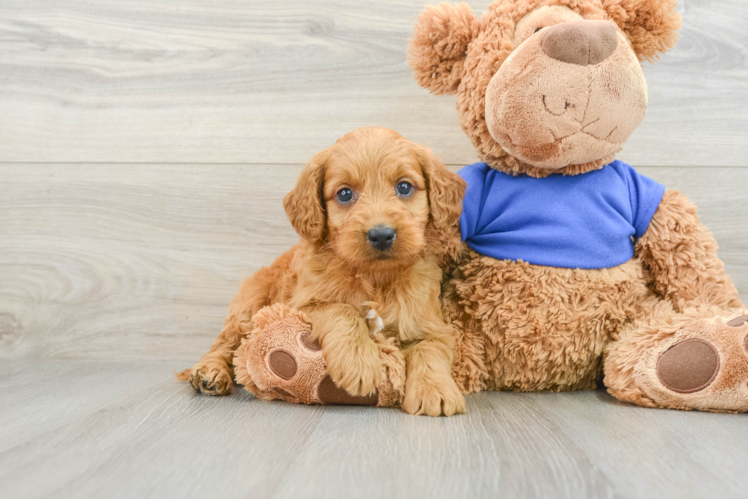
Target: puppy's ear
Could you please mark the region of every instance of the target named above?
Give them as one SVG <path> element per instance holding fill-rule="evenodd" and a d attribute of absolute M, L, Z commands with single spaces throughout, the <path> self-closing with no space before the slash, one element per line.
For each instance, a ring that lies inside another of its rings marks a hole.
<path fill-rule="evenodd" d="M 640 60 L 652 61 L 658 59 L 660 54 L 664 53 L 673 48 L 678 38 L 678 31 L 681 26 L 681 15 L 676 10 L 677 0 L 604 0 L 603 5 L 609 16 L 627 36 L 631 43 L 634 51 Z"/>
<path fill-rule="evenodd" d="M 316 154 L 300 173 L 295 186 L 284 198 L 284 207 L 289 220 L 298 234 L 303 238 L 316 243 L 322 243 L 326 236 L 326 216 L 323 193 L 325 170 L 325 165 L 330 156 L 330 150 L 326 149 Z"/>
<path fill-rule="evenodd" d="M 462 204 L 467 186 L 466 182 L 459 176 L 446 168 L 440 158 L 435 155 L 430 149 L 418 145 L 418 157 L 427 186 L 430 212 L 430 221 L 435 229 L 446 231 L 459 222 L 462 211 Z"/>
<path fill-rule="evenodd" d="M 462 3 L 456 6 L 445 2 L 435 6 L 429 6 L 420 15 L 408 48 L 408 63 L 414 71 L 414 76 L 419 85 L 436 94 L 452 94 L 457 91 L 463 72 L 463 64 L 469 44 L 479 33 L 481 24 L 479 20 L 472 12 L 468 4 Z"/>

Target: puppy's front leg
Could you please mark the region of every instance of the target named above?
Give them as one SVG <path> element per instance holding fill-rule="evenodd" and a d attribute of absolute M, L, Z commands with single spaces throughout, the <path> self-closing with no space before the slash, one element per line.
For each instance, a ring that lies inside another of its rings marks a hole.
<path fill-rule="evenodd" d="M 230 394 L 232 389 L 234 376 L 232 363 L 232 359 L 235 351 L 241 342 L 242 334 L 239 326 L 240 322 L 236 315 L 230 315 L 226 321 L 223 329 L 208 352 L 203 356 L 199 362 L 190 369 L 183 372 L 176 377 L 180 380 L 188 380 L 194 389 L 199 392 L 210 395 L 223 395 Z"/>
<path fill-rule="evenodd" d="M 437 330 L 445 330 L 416 343 L 405 350 L 406 364 L 406 380 L 405 395 L 402 407 L 406 412 L 416 415 L 426 415 L 435 417 L 441 415 L 450 416 L 467 411 L 465 399 L 451 375 L 451 369 L 453 358 L 453 340 L 447 329 L 452 327 L 438 325 Z"/>
<path fill-rule="evenodd" d="M 321 345 L 328 373 L 337 386 L 354 396 L 363 396 L 373 393 L 380 384 L 382 376 L 382 366 L 377 346 L 371 337 L 369 327 L 357 308 L 348 304 L 330 304 L 305 310 L 312 325 L 312 333 Z"/>

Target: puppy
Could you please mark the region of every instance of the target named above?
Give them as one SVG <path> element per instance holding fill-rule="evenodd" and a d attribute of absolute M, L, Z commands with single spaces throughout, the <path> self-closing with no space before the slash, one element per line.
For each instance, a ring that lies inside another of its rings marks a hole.
<path fill-rule="evenodd" d="M 223 330 L 208 353 L 184 376 L 196 390 L 209 394 L 228 394 L 233 386 L 232 359 L 243 335 L 252 330 L 252 317 L 260 308 L 279 302 L 305 312 L 312 326 L 312 337 L 320 343 L 330 378 L 354 397 L 366 395 L 376 390 L 383 372 L 376 344 L 372 340 L 366 316 L 375 314 L 361 307 L 374 302 L 386 337 L 395 337 L 406 361 L 406 382 L 403 409 L 411 414 L 448 415 L 465 412 L 465 399 L 451 376 L 454 339 L 451 326 L 444 321 L 440 307 L 441 273 L 439 262 L 443 255 L 445 234 L 454 234 L 460 215 L 466 185 L 461 178 L 451 172 L 427 149 L 409 141 L 390 129 L 372 127 L 355 130 L 315 156 L 302 171 L 293 190 L 284 199 L 285 212 L 301 238 L 298 244 L 243 283 L 239 295 L 234 298 Z"/>

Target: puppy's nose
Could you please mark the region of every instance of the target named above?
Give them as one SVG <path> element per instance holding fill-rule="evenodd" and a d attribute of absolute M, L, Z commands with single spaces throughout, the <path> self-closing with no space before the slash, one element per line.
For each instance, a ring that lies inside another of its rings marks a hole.
<path fill-rule="evenodd" d="M 367 232 L 367 237 L 372 247 L 377 250 L 383 251 L 389 249 L 392 245 L 396 237 L 396 232 L 392 227 L 386 226 L 376 226 Z"/>
<path fill-rule="evenodd" d="M 542 30 L 541 48 L 548 56 L 559 61 L 584 66 L 597 64 L 608 58 L 616 49 L 618 45 L 618 35 L 614 24 L 610 21 L 594 20 L 580 20 L 578 21 L 565 22 Z"/>

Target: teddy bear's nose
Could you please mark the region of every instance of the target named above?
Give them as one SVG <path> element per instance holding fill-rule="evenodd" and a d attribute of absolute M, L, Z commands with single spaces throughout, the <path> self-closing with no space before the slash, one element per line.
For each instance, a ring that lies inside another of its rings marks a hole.
<path fill-rule="evenodd" d="M 614 24 L 610 21 L 594 20 L 581 20 L 562 23 L 542 30 L 541 48 L 548 56 L 559 61 L 584 66 L 597 64 L 608 58 L 616 49 L 618 45 L 618 35 Z"/>

